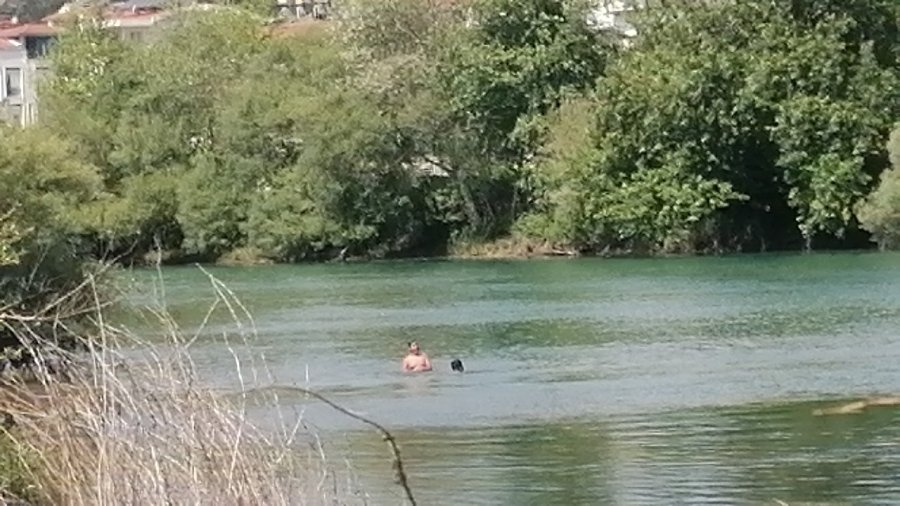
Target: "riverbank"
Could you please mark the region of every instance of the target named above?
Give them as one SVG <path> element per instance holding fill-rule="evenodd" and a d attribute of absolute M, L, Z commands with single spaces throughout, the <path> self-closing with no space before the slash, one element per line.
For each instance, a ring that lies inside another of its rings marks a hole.
<path fill-rule="evenodd" d="M 463 242 L 450 245 L 446 251 L 430 255 L 397 255 L 383 256 L 361 255 L 341 255 L 340 250 L 335 250 L 334 254 L 295 262 L 278 261 L 264 255 L 262 251 L 252 248 L 241 248 L 213 259 L 171 251 L 165 252 L 161 255 L 155 252 L 144 255 L 138 259 L 133 259 L 130 264 L 137 267 L 157 265 L 175 266 L 199 263 L 230 267 L 241 267 L 302 264 L 318 264 L 339 262 L 362 263 L 377 261 L 432 260 L 516 260 L 594 258 L 672 258 L 772 254 L 808 254 L 842 252 L 856 252 L 879 253 L 884 251 L 874 246 L 867 248 L 849 247 L 842 249 L 829 248 L 808 250 L 796 249 L 752 251 L 713 249 L 691 252 L 670 253 L 608 248 L 600 251 L 582 251 L 572 247 L 543 241 L 509 237 L 505 237 L 496 240 Z"/>
<path fill-rule="evenodd" d="M 458 240 L 443 246 L 410 251 L 389 253 L 384 251 L 358 254 L 349 246 L 326 249 L 320 254 L 289 261 L 275 258 L 258 248 L 242 247 L 227 252 L 217 257 L 189 253 L 180 249 L 153 251 L 120 259 L 121 263 L 136 267 L 159 265 L 171 266 L 201 264 L 235 267 L 345 262 L 350 263 L 363 263 L 372 261 L 413 260 L 503 260 L 589 258 L 679 258 L 771 253 L 778 254 L 797 254 L 854 251 L 875 252 L 888 251 L 869 241 L 857 241 L 845 244 L 824 240 L 817 248 L 807 249 L 799 245 L 788 248 L 770 248 L 762 247 L 757 249 L 727 248 L 715 242 L 702 249 L 687 250 L 683 249 L 655 250 L 644 248 L 607 247 L 599 250 L 583 249 L 571 244 L 553 242 L 516 235 L 507 235 L 495 239 L 483 240 Z"/>
<path fill-rule="evenodd" d="M 152 264 L 141 257 L 157 248 L 171 251 L 166 263 L 216 262 L 234 265 L 451 255 L 457 258 L 530 258 L 587 253 L 605 256 L 637 256 L 655 252 L 769 250 L 795 247 L 864 247 L 871 239 L 890 247 L 896 234 L 896 178 L 887 141 L 898 115 L 896 49 L 890 30 L 855 30 L 847 34 L 827 23 L 810 26 L 809 19 L 834 19 L 865 27 L 892 26 L 897 14 L 882 0 L 862 6 L 830 2 L 807 12 L 788 1 L 757 3 L 727 2 L 711 10 L 674 5 L 650 12 L 639 32 L 643 42 L 623 51 L 586 22 L 589 13 L 550 4 L 479 2 L 462 13 L 457 5 L 408 5 L 397 11 L 368 0 L 356 3 L 330 25 L 292 24 L 293 36 L 271 36 L 278 29 L 240 8 L 177 14 L 179 20 L 144 42 L 122 40 L 107 30 L 66 30 L 54 44 L 47 63 L 54 69 L 41 92 L 41 124 L 24 130 L 4 130 L 0 154 L 4 201 L 0 206 L 0 263 L 16 263 L 19 256 L 37 258 L 49 240 L 69 249 L 59 260 L 128 257 L 125 263 Z M 488 244 L 453 245 L 460 238 L 517 234 L 547 243 L 504 239 Z M 736 54 L 719 70 L 737 78 L 724 81 L 701 62 L 717 60 L 722 51 Z M 815 28 L 816 51 L 801 52 L 810 42 L 797 36 Z M 170 83 L 190 74 L 195 85 L 174 90 Z M 634 82 L 653 83 L 652 93 L 633 94 Z M 777 33 L 777 43 L 759 44 L 757 33 Z M 797 96 L 796 82 L 809 83 L 810 98 Z M 815 64 L 794 68 L 784 63 L 805 61 L 814 54 Z M 103 60 L 103 79 L 87 71 Z M 671 58 L 673 46 L 679 55 L 701 55 L 696 59 Z M 727 126 L 708 119 L 734 116 Z M 499 62 L 503 72 L 481 74 Z M 872 59 L 858 50 L 872 46 Z M 716 23 L 735 28 L 723 34 Z M 848 84 L 833 90 L 835 79 Z M 819 69 L 840 69 L 824 76 Z"/>

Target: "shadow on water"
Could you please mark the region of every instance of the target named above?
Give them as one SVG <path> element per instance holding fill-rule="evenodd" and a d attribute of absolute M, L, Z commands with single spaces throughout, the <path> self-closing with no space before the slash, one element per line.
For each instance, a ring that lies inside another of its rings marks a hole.
<path fill-rule="evenodd" d="M 854 504 L 898 503 L 900 499 L 900 410 L 895 407 L 873 409 L 855 414 L 817 416 L 811 413 L 822 403 L 796 403 L 769 408 L 732 410 L 719 415 L 733 423 L 736 430 L 723 441 L 727 446 L 721 453 L 724 466 L 739 469 L 737 484 L 743 499 L 762 502 L 774 496 L 788 503 L 807 502 L 843 502 Z"/>
<path fill-rule="evenodd" d="M 550 424 L 534 426 L 526 425 L 486 429 L 431 431 L 400 431 L 395 434 L 402 441 L 406 464 L 418 498 L 421 504 L 449 504 L 486 505 L 502 504 L 531 505 L 609 504 L 612 500 L 614 468 L 602 458 L 612 451 L 602 424 Z M 370 477 L 383 474 L 383 446 L 365 434 L 360 434 L 351 439 L 357 470 Z M 383 487 L 385 475 L 379 483 L 373 483 L 371 490 L 377 504 L 390 503 L 387 498 L 396 496 L 391 487 Z"/>
<path fill-rule="evenodd" d="M 900 497 L 900 409 L 888 408 L 852 415 L 815 417 L 811 412 L 822 403 L 801 403 L 688 411 L 657 416 L 565 421 L 475 429 L 468 428 L 398 431 L 412 483 L 423 504 L 593 505 L 598 504 L 777 504 L 776 499 L 791 504 L 896 504 Z M 371 482 L 367 484 L 376 504 L 387 503 L 395 495 L 384 467 L 384 448 L 377 438 L 361 432 L 349 441 L 357 470 Z"/>

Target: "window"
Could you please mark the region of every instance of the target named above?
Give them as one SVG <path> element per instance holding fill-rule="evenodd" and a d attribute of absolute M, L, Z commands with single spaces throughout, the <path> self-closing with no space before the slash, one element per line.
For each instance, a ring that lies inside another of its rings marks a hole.
<path fill-rule="evenodd" d="M 20 97 L 22 93 L 22 76 L 20 68 L 6 68 L 6 81 L 5 85 L 7 97 Z"/>
<path fill-rule="evenodd" d="M 45 57 L 50 49 L 55 40 L 51 37 L 41 36 L 43 37 L 26 37 L 25 44 L 28 59 L 37 59 Z"/>

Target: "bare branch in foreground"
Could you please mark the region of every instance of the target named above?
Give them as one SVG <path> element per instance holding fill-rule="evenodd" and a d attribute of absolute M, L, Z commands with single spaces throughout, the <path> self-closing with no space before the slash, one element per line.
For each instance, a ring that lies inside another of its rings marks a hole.
<path fill-rule="evenodd" d="M 17 320 L 0 322 L 21 341 L 32 358 L 33 381 L 27 383 L 15 377 L 0 382 L 0 411 L 12 417 L 15 426 L 0 430 L 0 436 L 11 440 L 17 457 L 26 468 L 36 504 L 102 505 L 109 504 L 163 504 L 220 505 L 243 504 L 290 505 L 362 504 L 366 501 L 349 485 L 343 489 L 333 466 L 329 464 L 316 434 L 301 429 L 303 419 L 296 417 L 276 431 L 263 430 L 248 419 L 246 395 L 236 404 L 215 393 L 200 380 L 189 347 L 204 332 L 202 328 L 186 337 L 164 307 L 144 309 L 141 313 L 160 336 L 151 340 L 125 329 L 112 326 L 103 317 L 104 306 L 93 281 L 83 286 L 96 311 L 92 316 L 96 326 L 92 336 L 83 336 L 86 351 L 63 350 L 42 336 L 45 326 Z M 245 321 L 238 326 L 238 343 L 228 344 L 238 368 L 243 368 L 255 330 L 229 290 L 216 283 L 217 307 L 228 309 L 228 316 Z M 264 361 L 251 360 L 247 383 L 240 388 L 245 393 L 254 387 L 259 366 L 274 381 Z M 69 364 L 64 375 L 53 374 L 50 364 L 57 359 Z M 271 407 L 284 420 L 277 398 Z M 63 320 L 53 324 L 74 332 Z"/>
<path fill-rule="evenodd" d="M 415 506 L 417 504 L 412 491 L 408 483 L 408 478 L 404 469 L 399 447 L 394 436 L 382 425 L 372 420 L 351 411 L 336 403 L 319 393 L 302 387 L 292 386 L 279 386 L 281 385 L 259 388 L 246 392 L 247 394 L 256 393 L 265 393 L 266 391 L 276 389 L 286 391 L 292 391 L 304 394 L 313 397 L 329 406 L 339 412 L 372 427 L 382 434 L 383 439 L 387 442 L 393 457 L 393 467 L 397 484 L 401 486 L 411 506 Z"/>

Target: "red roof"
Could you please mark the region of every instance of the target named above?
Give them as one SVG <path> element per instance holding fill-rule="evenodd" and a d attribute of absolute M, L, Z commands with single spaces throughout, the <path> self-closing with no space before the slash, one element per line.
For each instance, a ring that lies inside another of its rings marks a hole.
<path fill-rule="evenodd" d="M 4 29 L 0 29 L 0 38 L 5 39 L 16 39 L 24 37 L 29 37 L 52 36 L 56 35 L 60 32 L 60 28 L 46 23 L 27 23 L 17 25 Z"/>

